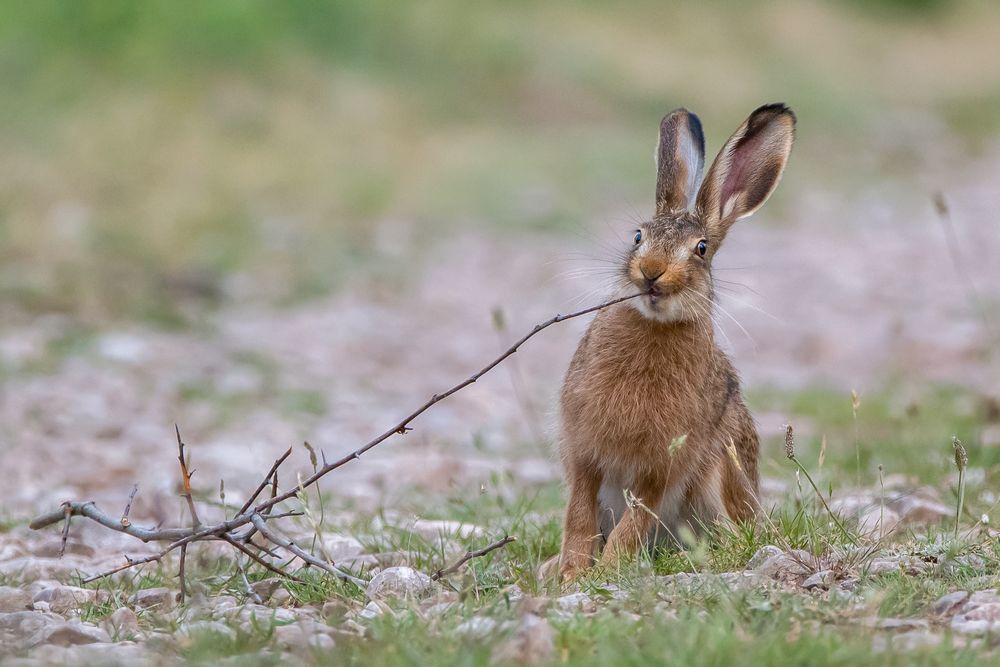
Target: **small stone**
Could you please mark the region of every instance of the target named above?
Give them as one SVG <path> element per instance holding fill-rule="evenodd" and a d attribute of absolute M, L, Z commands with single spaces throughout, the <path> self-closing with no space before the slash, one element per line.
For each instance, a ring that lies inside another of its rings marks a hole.
<path fill-rule="evenodd" d="M 133 642 L 122 642 L 112 643 L 97 642 L 89 644 L 76 646 L 71 649 L 64 649 L 66 656 L 60 663 L 65 664 L 94 666 L 99 665 L 151 665 L 159 663 L 150 660 L 150 655 L 145 646 L 141 646 Z"/>
<path fill-rule="evenodd" d="M 872 560 L 865 569 L 866 573 L 871 576 L 876 576 L 889 573 L 900 572 L 912 575 L 919 574 L 929 569 L 930 565 L 923 561 L 916 558 L 904 557 L 886 557 Z"/>
<path fill-rule="evenodd" d="M 862 624 L 871 628 L 885 630 L 927 630 L 929 626 L 928 621 L 921 619 L 891 618 L 870 617 L 861 620 Z"/>
<path fill-rule="evenodd" d="M 26 589 L 32 598 L 44 589 L 53 588 L 62 585 L 62 582 L 53 580 L 40 579 L 42 580 L 34 580 L 27 585 Z"/>
<path fill-rule="evenodd" d="M 502 624 L 496 619 L 491 617 L 475 616 L 458 625 L 455 629 L 455 633 L 462 638 L 480 641 L 492 635 Z"/>
<path fill-rule="evenodd" d="M 992 633 L 1000 630 L 1000 602 L 993 602 L 980 605 L 968 611 L 954 617 L 952 623 L 952 629 L 963 634 L 973 634 Z"/>
<path fill-rule="evenodd" d="M 134 611 L 127 607 L 121 607 L 111 614 L 106 623 L 106 627 L 110 635 L 116 640 L 129 639 L 140 636 L 141 632 L 138 623 L 138 619 Z"/>
<path fill-rule="evenodd" d="M 68 556 L 62 559 L 30 557 L 18 558 L 0 563 L 0 577 L 31 581 L 41 579 L 51 579 L 63 582 L 69 581 L 76 577 L 84 564 L 75 558 Z"/>
<path fill-rule="evenodd" d="M 341 634 L 347 636 L 362 637 L 366 635 L 368 631 L 365 626 L 352 619 L 349 619 L 344 621 L 334 629 L 334 634 Z"/>
<path fill-rule="evenodd" d="M 829 590 L 828 595 L 828 600 L 836 602 L 849 602 L 855 599 L 855 594 L 849 590 L 834 587 Z"/>
<path fill-rule="evenodd" d="M 30 645 L 34 643 L 33 639 L 49 626 L 60 625 L 65 622 L 61 617 L 51 614 L 28 611 L 18 611 L 20 612 L 0 613 L 0 641 L 3 646 L 12 645 Z"/>
<path fill-rule="evenodd" d="M 38 602 L 33 602 L 31 606 L 32 610 L 45 613 L 51 613 L 51 607 L 49 603 L 44 601 L 40 601 Z"/>
<path fill-rule="evenodd" d="M 276 590 L 278 590 L 281 585 L 281 579 L 276 577 L 269 578 L 257 581 L 251 584 L 251 589 L 260 597 L 262 601 L 268 601 Z"/>
<path fill-rule="evenodd" d="M 945 615 L 954 610 L 969 598 L 969 593 L 966 591 L 956 591 L 945 595 L 938 599 L 932 606 L 933 613 L 937 615 Z"/>
<path fill-rule="evenodd" d="M 834 573 L 830 570 L 822 570 L 807 577 L 800 585 L 807 590 L 812 590 L 818 588 L 825 590 L 829 588 L 834 579 Z"/>
<path fill-rule="evenodd" d="M 67 540 L 64 551 L 61 537 L 57 536 L 53 536 L 52 538 L 34 546 L 31 554 L 38 557 L 60 559 L 61 553 L 78 555 L 86 557 L 93 557 L 95 552 L 92 546 L 71 539 Z"/>
<path fill-rule="evenodd" d="M 61 585 L 56 587 L 42 590 L 34 596 L 33 603 L 47 603 L 50 610 L 56 613 L 63 614 L 71 610 L 79 610 L 83 605 L 93 603 L 101 599 L 107 599 L 108 595 L 106 591 L 99 592 L 96 590 L 79 588 L 74 586 Z"/>
<path fill-rule="evenodd" d="M 865 536 L 878 539 L 892 535 L 900 525 L 901 519 L 898 513 L 889 508 L 876 507 L 865 510 L 861 515 L 859 519 L 858 529 L 861 534 Z"/>
<path fill-rule="evenodd" d="M 587 593 L 579 592 L 563 596 L 555 600 L 555 605 L 558 610 L 565 612 L 580 612 L 587 613 L 596 611 L 596 603 Z"/>
<path fill-rule="evenodd" d="M 527 613 L 522 616 L 512 637 L 496 646 L 491 654 L 491 664 L 507 664 L 532 665 L 552 662 L 555 655 L 554 631 L 547 620 L 533 613 Z"/>
<path fill-rule="evenodd" d="M 297 620 L 297 616 L 293 610 L 285 608 L 273 608 L 256 604 L 247 604 L 239 607 L 221 612 L 217 612 L 213 615 L 218 619 L 222 618 L 229 619 L 236 619 L 242 624 L 269 626 L 274 623 L 285 623 Z"/>
<path fill-rule="evenodd" d="M 45 627 L 37 638 L 37 643 L 52 644 L 67 646 L 102 642 L 107 643 L 112 640 L 106 631 L 96 626 L 77 622 L 71 622 Z"/>
<path fill-rule="evenodd" d="M 132 606 L 138 610 L 153 609 L 160 611 L 167 610 L 173 608 L 176 602 L 176 592 L 166 587 L 160 587 L 140 590 L 132 596 L 129 601 Z"/>
<path fill-rule="evenodd" d="M 288 603 L 291 599 L 291 594 L 285 587 L 281 587 L 273 593 L 268 601 L 273 606 L 282 606 Z"/>
<path fill-rule="evenodd" d="M 509 602 L 521 601 L 525 596 L 525 594 L 521 587 L 516 584 L 512 584 L 503 590 L 503 594 Z"/>
<path fill-rule="evenodd" d="M 996 589 L 984 589 L 972 593 L 966 605 L 967 609 L 984 604 L 1000 602 L 1000 592 Z"/>
<path fill-rule="evenodd" d="M 238 600 L 233 596 L 225 595 L 212 598 L 211 603 L 211 609 L 212 613 L 217 615 L 230 610 L 236 609 L 239 605 Z"/>
<path fill-rule="evenodd" d="M 717 575 L 719 581 L 726 589 L 734 591 L 746 591 L 767 588 L 772 585 L 772 581 L 767 577 L 757 572 L 751 571 L 740 571 L 738 572 L 725 572 Z"/>
<path fill-rule="evenodd" d="M 778 580 L 788 580 L 809 575 L 813 570 L 812 564 L 817 560 L 810 553 L 800 550 L 792 550 L 769 557 L 757 570 L 762 574 Z"/>
<path fill-rule="evenodd" d="M 461 595 L 455 591 L 445 590 L 440 590 L 431 596 L 424 598 L 421 602 L 421 607 L 426 608 L 439 604 L 455 604 L 461 600 Z"/>
<path fill-rule="evenodd" d="M 335 563 L 359 556 L 364 553 L 364 547 L 357 539 L 351 536 L 331 533 L 323 535 L 322 541 L 324 553 Z"/>
<path fill-rule="evenodd" d="M 440 602 L 431 605 L 422 611 L 426 617 L 433 618 L 440 617 L 452 610 L 456 608 L 456 604 L 452 602 Z"/>
<path fill-rule="evenodd" d="M 434 583 L 430 577 L 409 567 L 401 566 L 387 568 L 374 576 L 369 583 L 365 593 L 370 600 L 407 599 L 419 599 L 432 593 L 434 589 Z"/>
<path fill-rule="evenodd" d="M 23 611 L 31 607 L 32 602 L 32 596 L 26 591 L 17 587 L 0 586 L 0 613 Z"/>
<path fill-rule="evenodd" d="M 358 612 L 358 617 L 365 620 L 371 620 L 388 612 L 391 613 L 391 611 L 385 604 L 375 600 L 371 600 L 362 610 Z"/>
<path fill-rule="evenodd" d="M 346 617 L 350 607 L 342 601 L 338 600 L 333 600 L 324 603 L 322 607 L 320 616 L 330 622 L 335 622 Z"/>
<path fill-rule="evenodd" d="M 216 635 L 225 637 L 228 639 L 234 639 L 238 636 L 235 630 L 221 621 L 203 620 L 180 624 L 178 628 L 178 632 L 189 637 L 201 635 Z"/>
<path fill-rule="evenodd" d="M 335 646 L 334 639 L 315 623 L 299 623 L 277 626 L 274 630 L 275 639 L 278 644 L 295 652 L 304 652 L 332 650 Z"/>
<path fill-rule="evenodd" d="M 975 554 L 964 554 L 948 560 L 943 563 L 942 568 L 946 573 L 953 574 L 958 573 L 965 569 L 982 570 L 985 568 L 985 560 L 981 557 Z"/>
<path fill-rule="evenodd" d="M 772 545 L 765 545 L 757 550 L 747 563 L 747 570 L 756 570 L 766 562 L 769 558 L 782 554 L 783 550 L 776 546 Z"/>
<path fill-rule="evenodd" d="M 914 524 L 927 525 L 936 523 L 953 515 L 953 510 L 939 502 L 916 496 L 905 496 L 896 503 L 895 508 L 902 521 L 908 524 Z"/>

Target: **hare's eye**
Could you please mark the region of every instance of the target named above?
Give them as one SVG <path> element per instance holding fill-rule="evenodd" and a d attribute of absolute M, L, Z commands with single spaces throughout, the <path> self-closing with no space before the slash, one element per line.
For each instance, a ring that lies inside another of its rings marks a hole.
<path fill-rule="evenodd" d="M 707 241 L 703 239 L 699 241 L 696 247 L 697 253 L 698 251 L 699 256 L 704 257 L 707 251 Z"/>
<path fill-rule="evenodd" d="M 642 234 L 640 230 L 636 230 L 636 232 L 634 238 L 634 243 L 637 245 L 641 242 L 642 238 Z"/>

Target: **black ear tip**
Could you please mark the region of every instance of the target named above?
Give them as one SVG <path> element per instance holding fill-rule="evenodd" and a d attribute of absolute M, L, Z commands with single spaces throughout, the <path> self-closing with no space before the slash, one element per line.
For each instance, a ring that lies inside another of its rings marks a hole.
<path fill-rule="evenodd" d="M 792 109 L 784 103 L 779 102 L 762 105 L 751 114 L 751 117 L 765 114 L 772 116 L 785 116 L 789 118 L 793 126 L 797 123 L 797 118 Z"/>
<path fill-rule="evenodd" d="M 691 131 L 702 154 L 705 152 L 705 140 L 701 122 L 698 116 L 693 113 L 689 113 L 689 126 Z"/>
<path fill-rule="evenodd" d="M 661 128 L 665 127 L 676 122 L 681 119 L 693 115 L 686 108 L 682 107 L 673 110 L 666 114 L 662 119 L 660 124 Z"/>
<path fill-rule="evenodd" d="M 686 120 L 686 124 L 701 152 L 704 153 L 705 147 L 705 142 L 703 130 L 701 122 L 697 115 L 683 107 L 680 107 L 666 114 L 661 121 L 661 133 L 667 128 L 672 126 L 680 120 Z"/>

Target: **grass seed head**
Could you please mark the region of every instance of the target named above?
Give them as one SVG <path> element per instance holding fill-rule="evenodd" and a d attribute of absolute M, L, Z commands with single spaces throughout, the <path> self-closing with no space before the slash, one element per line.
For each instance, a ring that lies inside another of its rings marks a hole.
<path fill-rule="evenodd" d="M 963 444 L 957 437 L 953 436 L 954 461 L 960 471 L 964 471 L 968 465 L 968 454 Z"/>
<path fill-rule="evenodd" d="M 794 460 L 795 454 L 793 428 L 791 424 L 787 424 L 785 427 L 785 451 L 787 458 Z"/>

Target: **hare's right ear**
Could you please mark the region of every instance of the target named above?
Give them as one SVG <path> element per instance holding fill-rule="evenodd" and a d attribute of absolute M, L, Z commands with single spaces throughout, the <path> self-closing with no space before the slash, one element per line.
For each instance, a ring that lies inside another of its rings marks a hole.
<path fill-rule="evenodd" d="M 657 175 L 656 192 L 656 211 L 657 215 L 686 210 L 693 202 L 701 181 L 704 162 L 704 138 L 700 121 L 696 115 L 682 108 L 671 112 L 661 120 L 658 145 L 655 153 Z"/>
<path fill-rule="evenodd" d="M 725 144 L 709 170 L 704 185 L 698 195 L 698 208 L 709 233 L 711 245 L 717 247 L 733 222 L 750 215 L 760 208 L 777 186 L 790 153 L 794 137 L 795 115 L 785 104 L 771 104 L 760 107 L 750 115 Z"/>

